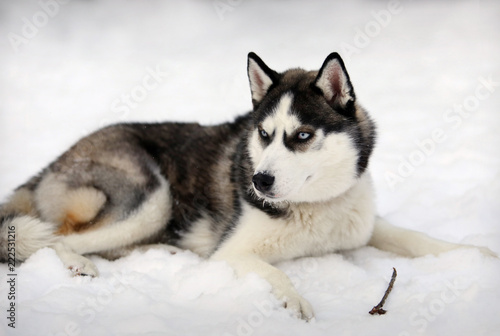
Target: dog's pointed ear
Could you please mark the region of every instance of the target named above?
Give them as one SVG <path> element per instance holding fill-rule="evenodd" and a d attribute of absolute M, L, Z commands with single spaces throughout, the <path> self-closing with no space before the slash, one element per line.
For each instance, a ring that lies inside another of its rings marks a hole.
<path fill-rule="evenodd" d="M 277 83 L 279 76 L 277 72 L 271 69 L 254 53 L 250 52 L 248 55 L 248 61 L 247 68 L 250 85 L 251 92 L 252 96 L 252 102 L 255 109 L 260 102 L 264 97 L 267 93 L 272 85 Z"/>
<path fill-rule="evenodd" d="M 338 53 L 334 52 L 329 55 L 325 60 L 313 84 L 316 88 L 320 89 L 328 104 L 333 108 L 347 111 L 352 109 L 355 99 L 355 94 L 343 61 Z"/>

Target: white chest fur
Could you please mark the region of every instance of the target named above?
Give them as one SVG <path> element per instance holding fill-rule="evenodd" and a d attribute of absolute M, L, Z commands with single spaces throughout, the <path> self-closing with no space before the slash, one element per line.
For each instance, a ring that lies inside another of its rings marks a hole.
<path fill-rule="evenodd" d="M 226 254 L 239 253 L 254 253 L 270 263 L 302 256 L 322 254 L 339 250 L 356 248 L 365 245 L 371 237 L 375 218 L 374 200 L 371 180 L 368 174 L 364 174 L 358 181 L 356 185 L 341 196 L 327 202 L 294 204 L 291 210 L 291 216 L 285 219 L 273 219 L 261 211 L 245 204 L 241 221 L 231 237 L 222 245 L 218 252 Z"/>

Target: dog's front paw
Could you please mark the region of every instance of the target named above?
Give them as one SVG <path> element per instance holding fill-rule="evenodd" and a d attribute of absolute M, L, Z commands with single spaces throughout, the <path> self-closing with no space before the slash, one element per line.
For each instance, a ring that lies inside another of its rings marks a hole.
<path fill-rule="evenodd" d="M 494 252 L 488 248 L 486 247 L 480 247 L 472 246 L 475 248 L 479 249 L 480 252 L 484 255 L 490 257 L 499 258 L 499 256 Z"/>
<path fill-rule="evenodd" d="M 497 254 L 488 248 L 483 246 L 472 245 L 468 244 L 452 244 L 453 248 L 449 250 L 462 249 L 472 249 L 477 250 L 483 255 L 487 257 L 493 257 L 498 259 L 499 257 Z"/>
<path fill-rule="evenodd" d="M 288 293 L 283 295 L 278 295 L 279 299 L 284 301 L 284 307 L 290 311 L 296 317 L 304 320 L 309 321 L 314 318 L 314 314 L 313 309 L 310 303 L 305 299 L 297 293 Z"/>

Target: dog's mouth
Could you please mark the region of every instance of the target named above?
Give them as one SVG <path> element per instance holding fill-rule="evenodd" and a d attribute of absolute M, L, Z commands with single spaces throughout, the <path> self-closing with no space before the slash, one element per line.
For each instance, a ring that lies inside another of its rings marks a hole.
<path fill-rule="evenodd" d="M 266 190 L 261 187 L 257 186 L 254 181 L 253 185 L 252 183 L 252 188 L 256 196 L 264 201 L 272 203 L 278 203 L 291 201 L 291 199 L 288 199 L 289 193 L 276 193 L 276 189 L 271 187 Z M 302 186 L 306 183 L 310 181 L 313 175 L 309 175 L 301 185 Z"/>
<path fill-rule="evenodd" d="M 257 190 L 255 187 L 253 188 L 256 195 L 261 199 L 272 202 L 278 202 L 281 200 L 282 196 L 283 195 L 276 194 L 272 192 L 264 192 Z"/>

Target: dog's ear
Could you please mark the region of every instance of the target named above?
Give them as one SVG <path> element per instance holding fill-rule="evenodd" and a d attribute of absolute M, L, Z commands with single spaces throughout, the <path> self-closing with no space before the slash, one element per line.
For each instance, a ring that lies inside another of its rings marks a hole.
<path fill-rule="evenodd" d="M 279 76 L 277 72 L 271 69 L 254 53 L 250 52 L 248 55 L 248 61 L 247 68 L 250 85 L 251 92 L 252 96 L 252 102 L 255 109 L 267 93 L 272 85 L 277 83 Z"/>
<path fill-rule="evenodd" d="M 354 108 L 355 94 L 343 61 L 338 53 L 334 52 L 327 57 L 319 71 L 313 85 L 320 90 L 328 103 L 331 107 L 347 114 L 354 113 Z"/>

